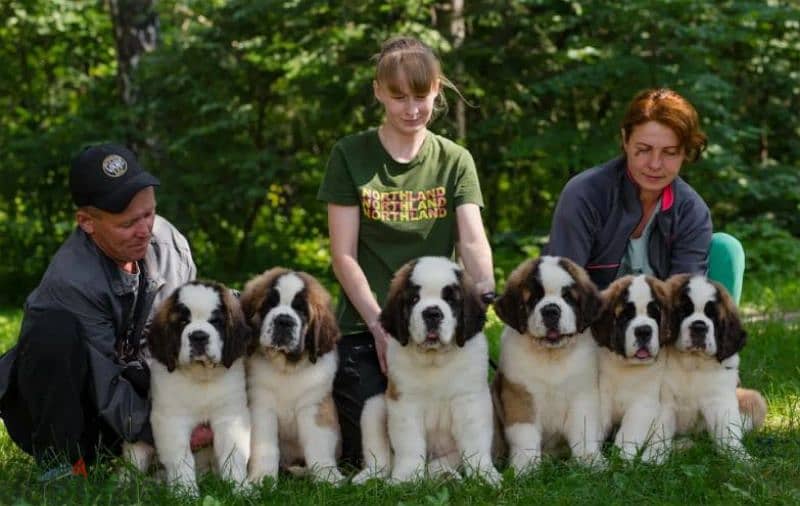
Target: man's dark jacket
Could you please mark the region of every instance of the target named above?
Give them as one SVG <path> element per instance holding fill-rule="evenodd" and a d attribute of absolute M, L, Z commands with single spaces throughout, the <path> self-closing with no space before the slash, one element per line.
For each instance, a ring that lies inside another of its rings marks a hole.
<path fill-rule="evenodd" d="M 124 365 L 118 356 L 118 345 L 128 327 L 134 301 L 133 289 L 124 285 L 119 267 L 99 249 L 87 234 L 78 227 L 55 254 L 39 285 L 29 296 L 26 302 L 21 335 L 35 318 L 47 318 L 50 311 L 65 310 L 75 315 L 80 323 L 85 337 L 97 411 L 126 441 L 136 441 L 147 423 L 149 415 L 149 400 L 138 394 L 121 372 Z M 154 307 L 180 285 L 195 278 L 196 270 L 187 241 L 167 220 L 157 216 L 154 223 L 152 237 L 144 260 L 145 290 L 139 289 L 139 295 L 145 297 L 139 320 L 133 323 L 135 340 L 141 337 Z M 15 362 L 17 351 L 16 346 L 0 358 L 0 401 L 9 388 L 14 388 Z"/>

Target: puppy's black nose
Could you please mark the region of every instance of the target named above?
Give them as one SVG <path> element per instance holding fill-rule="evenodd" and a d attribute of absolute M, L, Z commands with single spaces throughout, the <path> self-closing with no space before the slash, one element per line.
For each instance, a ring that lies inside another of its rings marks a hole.
<path fill-rule="evenodd" d="M 425 322 L 429 324 L 437 324 L 443 320 L 444 315 L 440 308 L 436 306 L 430 306 L 422 311 L 422 316 Z"/>
<path fill-rule="evenodd" d="M 637 344 L 641 346 L 647 344 L 651 340 L 653 333 L 652 328 L 648 325 L 642 325 L 634 328 L 634 336 L 635 334 Z"/>
<path fill-rule="evenodd" d="M 291 328 L 295 326 L 295 319 L 290 316 L 286 314 L 281 314 L 276 316 L 274 320 L 274 324 L 276 327 L 287 328 Z"/>
<path fill-rule="evenodd" d="M 542 307 L 540 311 L 546 327 L 551 328 L 557 325 L 561 314 L 561 310 L 558 305 L 551 303 Z"/>
<path fill-rule="evenodd" d="M 696 320 L 689 325 L 689 328 L 692 335 L 705 336 L 709 329 L 709 325 L 705 322 L 700 320 Z"/>
<path fill-rule="evenodd" d="M 195 330 L 189 334 L 188 338 L 190 343 L 193 348 L 202 348 L 208 343 L 209 339 L 209 335 L 207 332 L 200 330 Z"/>

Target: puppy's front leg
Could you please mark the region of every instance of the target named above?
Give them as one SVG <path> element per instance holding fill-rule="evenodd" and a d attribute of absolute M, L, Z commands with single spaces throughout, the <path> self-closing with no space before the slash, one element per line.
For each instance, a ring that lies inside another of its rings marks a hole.
<path fill-rule="evenodd" d="M 493 414 L 490 394 L 488 390 L 475 394 L 462 396 L 452 401 L 453 435 L 464 462 L 465 472 L 470 476 L 477 475 L 492 485 L 499 485 L 502 480 L 501 476 L 492 464 L 491 451 L 493 432 Z"/>
<path fill-rule="evenodd" d="M 243 487 L 247 478 L 247 466 L 250 454 L 251 441 L 251 428 L 249 411 L 245 410 L 237 413 L 226 413 L 211 419 L 210 423 L 214 436 L 214 449 L 215 455 L 221 475 L 224 479 L 233 481 L 237 487 Z"/>
<path fill-rule="evenodd" d="M 260 483 L 267 475 L 275 481 L 278 477 L 280 453 L 279 444 L 279 423 L 274 402 L 270 395 L 270 399 L 262 399 L 257 402 L 251 401 L 251 406 L 258 406 L 258 409 L 254 409 L 251 415 L 251 450 L 249 480 L 253 483 Z"/>
<path fill-rule="evenodd" d="M 742 426 L 744 422 L 740 416 L 738 405 L 735 396 L 731 395 L 723 401 L 710 403 L 701 408 L 702 413 L 707 427 L 719 448 L 731 452 L 735 457 L 745 460 L 751 459 L 742 442 L 743 433 Z"/>
<path fill-rule="evenodd" d="M 154 409 L 151 415 L 151 421 L 155 445 L 158 451 L 159 459 L 164 466 L 166 473 L 167 482 L 183 488 L 189 494 L 196 497 L 199 493 L 196 480 L 195 460 L 190 448 L 191 433 L 196 424 L 196 420 L 186 417 L 175 417 L 159 416 Z"/>
<path fill-rule="evenodd" d="M 387 409 L 384 394 L 380 394 L 370 398 L 365 402 L 360 420 L 362 436 L 363 468 L 351 481 L 355 484 L 361 484 L 372 478 L 388 478 L 391 471 L 391 452 L 387 429 Z"/>
<path fill-rule="evenodd" d="M 521 474 L 534 471 L 539 464 L 541 460 L 542 434 L 540 428 L 532 422 L 517 423 L 506 426 L 504 430 L 509 447 L 509 460 L 510 464 L 515 470 L 518 475 Z"/>
<path fill-rule="evenodd" d="M 639 402 L 631 405 L 623 417 L 618 431 L 615 438 L 615 446 L 619 448 L 623 459 L 630 461 L 635 459 L 639 451 L 645 449 L 645 444 L 649 446 L 656 431 L 656 421 L 660 408 L 657 402 Z M 651 453 L 646 451 L 642 460 L 646 462 L 650 461 Z M 644 457 L 646 453 L 648 460 Z"/>
<path fill-rule="evenodd" d="M 315 480 L 323 481 L 334 484 L 343 482 L 344 478 L 337 467 L 336 458 L 336 449 L 339 443 L 340 435 L 335 406 L 332 398 L 329 394 L 318 404 L 314 404 L 301 408 L 297 415 L 299 440 L 302 447 L 306 465 L 313 474 Z"/>
<path fill-rule="evenodd" d="M 601 453 L 602 431 L 600 420 L 599 402 L 597 390 L 592 390 L 576 397 L 571 404 L 565 423 L 565 435 L 574 457 L 583 463 L 596 467 L 605 467 L 605 460 Z"/>
<path fill-rule="evenodd" d="M 426 455 L 427 451 L 424 422 L 424 415 L 422 407 L 415 403 L 387 398 L 388 431 L 391 444 L 395 451 L 395 458 L 392 473 L 392 480 L 399 482 L 405 482 L 423 478 L 425 474 Z"/>

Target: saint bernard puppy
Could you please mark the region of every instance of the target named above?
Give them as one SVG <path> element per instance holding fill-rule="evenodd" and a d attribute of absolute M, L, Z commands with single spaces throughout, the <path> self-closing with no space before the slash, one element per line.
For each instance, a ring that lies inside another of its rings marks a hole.
<path fill-rule="evenodd" d="M 621 277 L 601 293 L 603 308 L 599 317 L 591 326 L 593 335 L 599 346 L 599 379 L 601 422 L 604 435 L 609 435 L 614 427 L 618 427 L 614 442 L 624 459 L 631 460 L 642 450 L 641 461 L 660 463 L 667 457 L 669 446 L 663 425 L 660 394 L 663 379 L 665 359 L 660 351 L 669 338 L 669 295 L 663 282 L 651 276 L 640 275 Z"/>
<path fill-rule="evenodd" d="M 231 480 L 239 487 L 244 486 L 247 478 L 247 464 L 250 453 L 250 415 L 247 405 L 244 358 L 249 342 L 250 330 L 245 321 L 239 302 L 225 286 L 215 282 L 193 281 L 178 288 L 159 307 L 153 318 L 148 339 L 150 358 L 152 408 L 150 417 L 156 452 L 165 469 L 167 482 L 179 485 L 192 495 L 197 495 L 196 464 L 190 446 L 190 436 L 196 426 L 208 423 L 214 434 L 213 445 L 216 468 L 224 478 Z M 142 442 L 127 447 L 127 455 L 140 471 L 147 470 L 153 449 Z"/>
<path fill-rule="evenodd" d="M 555 448 L 563 436 L 573 455 L 585 463 L 601 466 L 605 463 L 600 452 L 603 439 L 600 416 L 597 355 L 599 350 L 592 336 L 590 325 L 600 312 L 601 302 L 597 289 L 583 269 L 566 258 L 544 256 L 538 259 L 525 261 L 512 272 L 508 279 L 504 292 L 495 303 L 495 312 L 506 325 L 502 333 L 499 365 L 493 386 L 497 412 L 508 446 L 510 465 L 518 472 L 531 471 L 539 464 L 543 449 Z"/>
<path fill-rule="evenodd" d="M 341 439 L 337 416 L 332 396 L 332 386 L 338 363 L 336 344 L 340 335 L 330 304 L 330 296 L 318 281 L 308 274 L 277 267 L 267 271 L 248 282 L 242 294 L 243 311 L 254 333 L 254 348 L 247 360 L 247 387 L 253 426 L 250 469 L 250 479 L 257 482 L 267 476 L 277 478 L 279 467 L 290 468 L 304 463 L 307 469 L 316 480 L 338 483 L 344 480 L 336 465 Z"/>
<path fill-rule="evenodd" d="M 432 476 L 442 475 L 457 477 L 460 466 L 468 476 L 477 476 L 494 485 L 499 484 L 502 478 L 492 464 L 491 451 L 493 432 L 492 397 L 487 383 L 488 365 L 488 343 L 482 331 L 486 314 L 472 279 L 461 267 L 444 257 L 423 257 L 406 264 L 394 275 L 380 319 L 382 326 L 392 337 L 387 346 L 388 385 L 386 392 L 367 401 L 361 419 L 365 469 L 353 479 L 357 484 L 371 477 L 391 477 L 392 481 L 405 482 L 426 477 L 426 468 Z"/>
<path fill-rule="evenodd" d="M 739 352 L 745 345 L 746 335 L 739 318 L 736 306 L 723 286 L 700 275 L 681 274 L 673 276 L 667 281 L 672 305 L 671 332 L 673 342 L 666 349 L 666 369 L 662 399 L 670 417 L 672 431 L 677 435 L 706 429 L 719 447 L 745 459 L 749 457 L 741 441 L 744 433 L 761 425 L 766 415 L 766 403 L 758 392 L 739 389 L 737 393 Z"/>

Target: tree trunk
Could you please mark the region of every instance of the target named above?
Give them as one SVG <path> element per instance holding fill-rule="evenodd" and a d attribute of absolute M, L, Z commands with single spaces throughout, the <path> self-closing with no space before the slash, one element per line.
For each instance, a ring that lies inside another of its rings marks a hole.
<path fill-rule="evenodd" d="M 155 6 L 156 0 L 108 0 L 114 34 L 117 56 L 118 68 L 117 75 L 118 87 L 121 99 L 127 106 L 136 103 L 136 89 L 133 79 L 133 74 L 141 55 L 154 50 L 158 41 L 159 24 Z"/>
<path fill-rule="evenodd" d="M 464 42 L 466 35 L 466 28 L 464 16 L 464 0 L 452 0 L 451 9 L 450 33 L 453 41 L 453 47 L 457 55 Z M 466 107 L 464 101 L 461 97 L 456 97 L 455 109 L 457 133 L 457 138 L 463 143 L 466 139 Z M 459 57 L 455 70 L 455 76 L 457 80 L 462 77 L 464 73 L 464 67 L 463 60 Z"/>

